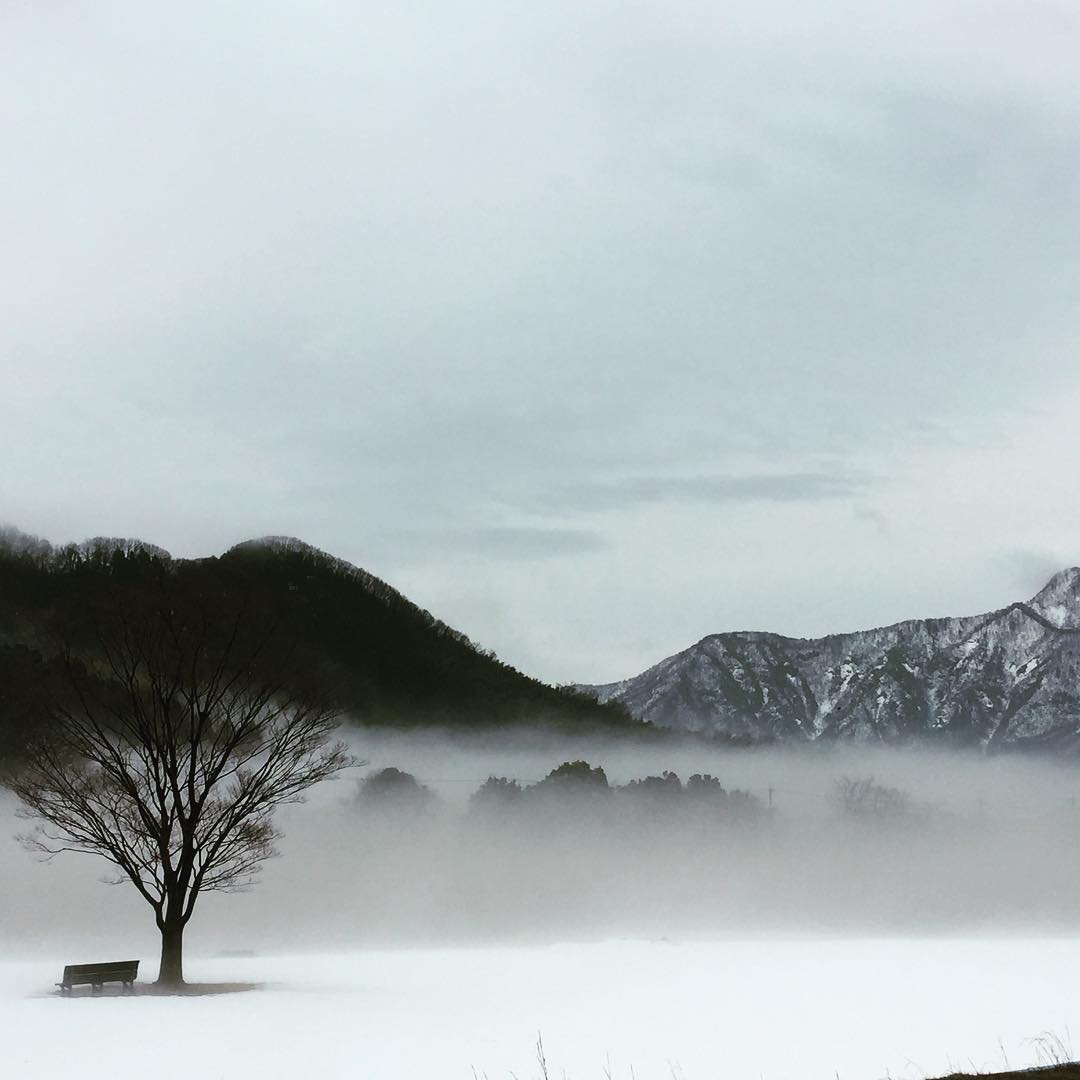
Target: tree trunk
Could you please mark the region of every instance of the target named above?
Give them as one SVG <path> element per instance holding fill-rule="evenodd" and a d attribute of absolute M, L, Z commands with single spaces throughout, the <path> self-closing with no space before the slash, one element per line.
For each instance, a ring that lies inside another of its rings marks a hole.
<path fill-rule="evenodd" d="M 160 964 L 157 985 L 165 987 L 176 987 L 184 985 L 182 956 L 184 924 L 178 922 L 167 922 L 161 931 L 162 941 Z"/>

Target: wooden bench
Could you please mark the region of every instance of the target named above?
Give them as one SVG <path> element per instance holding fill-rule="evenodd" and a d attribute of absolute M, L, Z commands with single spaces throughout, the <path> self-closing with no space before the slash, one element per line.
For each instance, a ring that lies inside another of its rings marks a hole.
<path fill-rule="evenodd" d="M 139 960 L 117 962 L 73 965 L 67 965 L 64 969 L 62 981 L 58 985 L 63 995 L 78 985 L 90 985 L 92 993 L 100 992 L 103 984 L 111 982 L 121 983 L 126 992 L 133 992 L 133 985 L 137 977 Z"/>

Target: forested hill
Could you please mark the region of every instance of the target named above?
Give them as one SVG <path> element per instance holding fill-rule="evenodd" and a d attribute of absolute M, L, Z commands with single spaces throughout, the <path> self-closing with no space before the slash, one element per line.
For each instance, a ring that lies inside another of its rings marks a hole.
<path fill-rule="evenodd" d="M 66 677 L 60 659 L 61 642 L 89 657 L 95 648 L 94 620 L 104 611 L 127 604 L 165 578 L 173 595 L 217 596 L 258 626 L 273 625 L 287 641 L 305 681 L 329 696 L 355 723 L 403 726 L 436 725 L 462 730 L 525 724 L 596 730 L 640 728 L 621 704 L 601 704 L 572 690 L 555 688 L 516 671 L 372 575 L 294 539 L 275 537 L 241 543 L 219 557 L 194 560 L 174 559 L 162 549 L 136 541 L 101 538 L 59 548 L 10 529 L 0 532 L 0 756 L 10 756 L 40 721 L 41 704 Z"/>

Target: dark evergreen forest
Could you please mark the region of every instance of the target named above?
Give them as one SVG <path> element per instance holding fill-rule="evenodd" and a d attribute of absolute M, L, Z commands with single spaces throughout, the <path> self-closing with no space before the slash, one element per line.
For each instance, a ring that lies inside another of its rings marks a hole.
<path fill-rule="evenodd" d="M 214 620 L 263 644 L 252 650 L 252 664 L 287 673 L 291 691 L 317 696 L 340 710 L 354 724 L 479 730 L 524 725 L 581 731 L 639 731 L 643 728 L 619 704 L 600 705 L 586 695 L 529 678 L 416 605 L 379 578 L 294 539 L 272 538 L 241 543 L 217 558 L 175 559 L 162 549 L 136 541 L 100 538 L 58 548 L 10 529 L 0 534 L 0 761 L 16 762 L 28 740 L 47 726 L 50 706 L 70 694 L 70 667 L 77 664 L 81 678 L 107 678 L 101 659 L 102 629 L 149 605 L 166 605 L 180 617 Z"/>

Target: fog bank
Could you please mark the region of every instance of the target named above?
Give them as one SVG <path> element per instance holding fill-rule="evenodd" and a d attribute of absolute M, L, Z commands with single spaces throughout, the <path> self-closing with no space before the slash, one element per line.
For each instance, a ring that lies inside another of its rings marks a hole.
<path fill-rule="evenodd" d="M 594 940 L 621 936 L 670 939 L 761 935 L 1052 934 L 1080 931 L 1080 812 L 1076 808 L 1080 771 L 1070 763 L 1039 759 L 872 749 L 722 749 L 687 740 L 645 745 L 548 737 L 452 739 L 430 733 L 365 732 L 355 736 L 356 750 L 368 763 L 279 813 L 281 857 L 268 863 L 256 888 L 244 894 L 203 896 L 187 934 L 190 953 L 299 951 L 376 944 Z M 0 795 L 0 871 L 5 901 L 0 919 L 0 945 L 6 955 L 115 948 L 152 957 L 157 945 L 151 912 L 130 887 L 101 885 L 107 864 L 72 854 L 43 865 L 17 845 L 14 801 Z M 571 759 L 602 767 L 612 788 L 646 776 L 713 774 L 728 795 L 693 799 L 678 787 L 578 791 L 571 786 L 478 807 L 469 799 L 488 776 L 504 776 L 528 786 Z M 432 792 L 424 801 L 358 798 L 362 780 L 389 765 L 407 771 Z M 873 779 L 872 792 L 892 792 L 895 798 L 846 805 L 838 798 L 842 783 Z"/>

